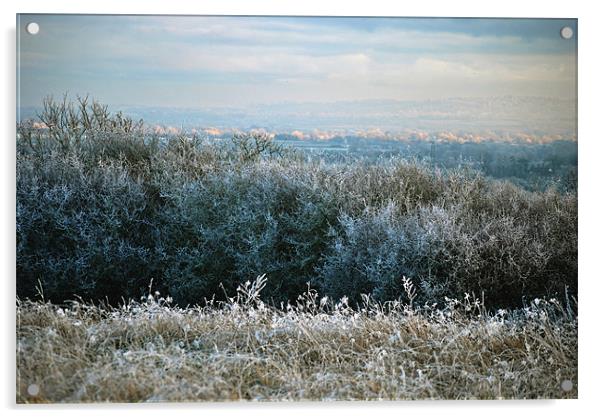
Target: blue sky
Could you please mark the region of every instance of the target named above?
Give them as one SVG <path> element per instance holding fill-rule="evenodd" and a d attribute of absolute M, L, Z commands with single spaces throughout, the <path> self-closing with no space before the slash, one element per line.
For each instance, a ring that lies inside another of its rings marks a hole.
<path fill-rule="evenodd" d="M 454 97 L 534 96 L 575 99 L 577 37 L 566 41 L 558 35 L 562 26 L 571 26 L 576 33 L 576 20 L 497 19 L 316 18 L 288 17 L 224 17 L 21 15 L 19 19 L 19 99 L 22 106 L 36 106 L 46 95 L 87 94 L 111 106 L 130 105 L 203 108 L 226 106 L 236 107 L 285 102 L 326 102 L 356 100 L 437 100 Z M 33 37 L 23 30 L 31 20 L 40 24 L 40 32 Z"/>

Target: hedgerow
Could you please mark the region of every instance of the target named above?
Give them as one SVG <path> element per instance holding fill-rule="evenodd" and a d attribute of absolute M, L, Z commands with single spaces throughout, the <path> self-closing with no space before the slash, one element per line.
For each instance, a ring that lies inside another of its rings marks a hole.
<path fill-rule="evenodd" d="M 40 124 L 26 123 L 19 125 L 17 141 L 17 293 L 22 298 L 35 298 L 41 292 L 54 303 L 79 297 L 113 303 L 142 294 L 152 279 L 153 287 L 172 296 L 178 305 L 203 303 L 204 299 L 222 298 L 250 277 L 268 274 L 270 286 L 264 290 L 263 298 L 275 304 L 294 299 L 310 286 L 335 299 L 346 295 L 352 304 L 359 302 L 362 292 L 382 301 L 403 298 L 403 277 L 410 277 L 417 286 L 417 301 L 434 303 L 446 296 L 483 295 L 489 306 L 517 306 L 534 297 L 554 297 L 577 294 L 577 195 L 553 189 L 532 193 L 507 182 L 485 179 L 480 173 L 466 169 L 441 171 L 395 157 L 369 162 L 359 157 L 331 163 L 280 147 L 266 134 L 237 134 L 232 141 L 213 142 L 190 134 L 161 138 L 121 114 L 111 115 L 105 107 L 83 99 L 76 103 L 46 101 Z"/>

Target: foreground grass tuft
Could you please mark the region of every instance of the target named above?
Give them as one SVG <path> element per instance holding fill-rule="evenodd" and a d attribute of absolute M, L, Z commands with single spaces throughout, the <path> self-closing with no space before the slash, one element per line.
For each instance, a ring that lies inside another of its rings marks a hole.
<path fill-rule="evenodd" d="M 520 310 L 487 312 L 481 302 L 468 296 L 462 301 L 448 300 L 445 307 L 430 306 L 414 307 L 396 302 L 378 304 L 366 296 L 361 307 L 352 310 L 345 298 L 336 302 L 308 290 L 295 304 L 276 309 L 259 301 L 259 294 L 265 278 L 239 287 L 237 296 L 222 303 L 207 302 L 207 306 L 183 309 L 169 306 L 169 300 L 156 295 L 114 309 L 78 303 L 60 307 L 49 303 L 22 301 L 17 304 L 17 403 L 69 402 L 221 401 L 236 400 L 379 400 L 424 399 L 577 398 L 577 319 L 571 307 L 565 307 L 555 300 L 537 300 Z M 572 389 L 564 392 L 561 387 L 566 380 L 572 382 Z M 31 396 L 27 389 L 36 384 L 40 392 Z"/>

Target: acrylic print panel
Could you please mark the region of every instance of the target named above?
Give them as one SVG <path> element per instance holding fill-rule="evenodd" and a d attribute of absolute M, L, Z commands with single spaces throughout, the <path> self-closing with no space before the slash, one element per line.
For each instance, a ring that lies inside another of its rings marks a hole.
<path fill-rule="evenodd" d="M 371 400 L 577 398 L 577 149 L 576 92 L 577 21 L 573 19 L 497 19 L 59 15 L 17 15 L 18 101 L 17 158 L 17 403 L 262 400 Z"/>

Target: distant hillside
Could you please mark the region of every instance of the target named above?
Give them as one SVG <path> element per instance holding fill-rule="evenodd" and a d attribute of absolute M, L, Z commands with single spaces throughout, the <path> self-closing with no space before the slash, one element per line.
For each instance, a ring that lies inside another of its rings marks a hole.
<path fill-rule="evenodd" d="M 175 108 L 169 107 L 111 106 L 112 110 L 122 110 L 134 119 L 143 119 L 150 124 L 158 124 L 190 129 L 195 128 L 217 127 L 221 129 L 232 128 L 245 130 L 260 128 L 280 132 L 323 130 L 342 133 L 376 129 L 397 133 L 415 130 L 429 132 L 441 131 L 481 133 L 492 132 L 498 135 L 515 134 L 560 135 L 567 139 L 576 133 L 576 107 L 574 101 L 537 97 L 515 97 L 507 96 L 490 98 L 453 98 L 441 100 L 412 101 L 378 100 L 349 101 L 329 103 L 292 103 L 262 104 L 245 108 L 224 107 L 206 108 Z M 39 110 L 34 107 L 21 107 L 19 115 L 20 120 L 34 117 Z"/>

